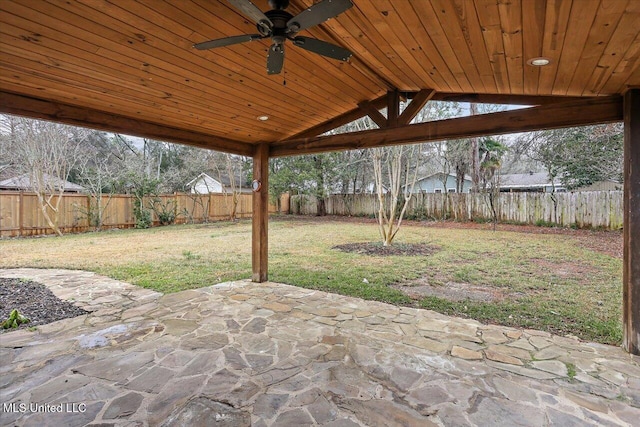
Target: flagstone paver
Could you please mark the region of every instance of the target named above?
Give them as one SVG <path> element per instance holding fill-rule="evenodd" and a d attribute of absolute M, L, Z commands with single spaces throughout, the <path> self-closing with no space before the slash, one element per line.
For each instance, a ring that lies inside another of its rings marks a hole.
<path fill-rule="evenodd" d="M 32 279 L 46 285 L 59 297 L 73 302 L 91 314 L 38 327 L 35 331 L 21 330 L 0 334 L 0 425 L 34 426 L 51 425 L 169 426 L 196 425 L 255 426 L 512 426 L 594 426 L 598 425 L 631 426 L 640 419 L 640 359 L 617 348 L 537 331 L 485 325 L 472 320 L 449 317 L 430 311 L 389 305 L 273 283 L 232 282 L 165 295 L 84 271 L 13 269 L 0 271 L 0 276 Z"/>

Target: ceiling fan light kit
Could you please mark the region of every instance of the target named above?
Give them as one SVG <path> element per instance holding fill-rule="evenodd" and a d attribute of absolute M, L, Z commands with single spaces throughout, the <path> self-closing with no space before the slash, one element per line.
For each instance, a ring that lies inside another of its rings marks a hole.
<path fill-rule="evenodd" d="M 339 46 L 318 39 L 296 35 L 301 31 L 322 23 L 342 13 L 353 6 L 351 0 L 324 0 L 311 6 L 294 16 L 285 10 L 289 4 L 289 0 L 269 0 L 269 4 L 272 9 L 264 13 L 249 0 L 228 0 L 232 5 L 256 23 L 258 34 L 251 34 L 234 36 L 197 43 L 193 47 L 199 50 L 205 50 L 258 40 L 267 38 L 271 38 L 272 42 L 267 55 L 267 74 L 279 74 L 282 70 L 284 64 L 285 46 L 286 40 L 290 40 L 293 45 L 326 57 L 346 62 L 352 55 L 350 51 Z"/>

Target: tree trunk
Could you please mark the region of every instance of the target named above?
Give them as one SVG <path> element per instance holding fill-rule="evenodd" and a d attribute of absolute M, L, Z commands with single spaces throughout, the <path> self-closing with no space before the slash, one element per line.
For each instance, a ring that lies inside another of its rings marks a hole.
<path fill-rule="evenodd" d="M 316 171 L 317 186 L 316 189 L 317 211 L 316 216 L 326 216 L 326 209 L 324 197 L 324 183 L 323 162 L 322 155 L 314 156 L 314 163 Z"/>
<path fill-rule="evenodd" d="M 316 215 L 319 216 L 326 216 L 326 207 L 324 198 L 317 198 L 317 211 Z"/>
<path fill-rule="evenodd" d="M 478 138 L 471 138 L 471 152 L 472 174 L 472 192 L 478 193 L 480 189 L 480 170 L 479 147 L 479 143 Z M 477 105 L 471 102 L 470 107 L 470 115 L 477 115 Z"/>
<path fill-rule="evenodd" d="M 59 207 L 61 198 L 61 195 L 58 195 L 55 207 L 51 205 L 51 200 L 54 196 L 52 195 L 48 197 L 50 198 L 45 200 L 45 195 L 37 193 L 37 198 L 38 196 L 40 206 L 45 220 L 54 233 L 61 237 L 63 234 L 57 224 L 58 220 Z M 54 216 L 49 215 L 48 209 L 52 209 Z"/>

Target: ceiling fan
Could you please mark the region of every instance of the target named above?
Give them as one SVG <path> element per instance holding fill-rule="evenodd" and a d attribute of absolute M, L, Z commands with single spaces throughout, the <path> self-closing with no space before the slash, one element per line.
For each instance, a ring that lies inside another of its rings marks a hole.
<path fill-rule="evenodd" d="M 264 13 L 249 0 L 227 0 L 235 7 L 256 23 L 258 34 L 250 34 L 228 37 L 195 44 L 193 47 L 199 50 L 204 50 L 232 45 L 271 37 L 272 42 L 267 58 L 267 74 L 279 74 L 283 68 L 284 60 L 284 44 L 287 39 L 297 46 L 314 53 L 330 58 L 345 61 L 351 57 L 351 51 L 318 39 L 296 35 L 301 31 L 321 23 L 340 14 L 353 6 L 351 0 L 324 0 L 315 4 L 294 16 L 284 10 L 289 6 L 289 0 L 269 0 L 269 4 L 272 9 Z"/>

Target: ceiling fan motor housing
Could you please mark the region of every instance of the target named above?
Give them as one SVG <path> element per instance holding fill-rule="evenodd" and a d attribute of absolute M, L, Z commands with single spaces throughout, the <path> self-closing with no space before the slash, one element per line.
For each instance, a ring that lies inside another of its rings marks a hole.
<path fill-rule="evenodd" d="M 289 32 L 287 25 L 288 21 L 293 18 L 293 15 L 283 10 L 272 10 L 265 12 L 265 14 L 273 24 L 270 35 L 276 43 L 280 42 L 280 43 L 284 42 Z M 258 25 L 258 29 L 260 30 L 260 25 Z"/>

